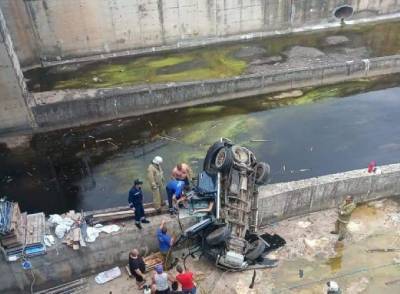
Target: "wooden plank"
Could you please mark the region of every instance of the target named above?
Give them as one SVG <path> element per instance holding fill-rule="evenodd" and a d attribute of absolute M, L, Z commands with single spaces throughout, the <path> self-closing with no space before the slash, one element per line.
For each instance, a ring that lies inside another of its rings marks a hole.
<path fill-rule="evenodd" d="M 105 222 L 118 221 L 126 219 L 133 218 L 134 214 L 133 210 L 129 209 L 131 210 L 126 210 L 122 211 L 105 213 L 100 213 L 90 216 L 89 215 L 87 219 L 89 223 L 94 224 Z M 148 216 L 152 216 L 157 214 L 157 212 L 155 208 L 146 208 L 145 211 L 145 215 Z M 168 212 L 168 208 L 164 207 L 161 213 L 164 214 Z"/>
<path fill-rule="evenodd" d="M 34 244 L 43 242 L 45 230 L 45 217 L 43 213 L 37 213 L 35 214 L 31 214 L 27 216 L 27 224 L 26 241 L 26 245 Z"/>
<path fill-rule="evenodd" d="M 148 256 L 143 258 L 144 261 L 146 265 L 146 272 L 148 272 L 153 269 L 154 269 L 157 264 L 163 263 L 163 257 L 161 253 L 159 252 L 155 253 L 154 253 Z"/>
<path fill-rule="evenodd" d="M 85 214 L 87 216 L 98 214 L 109 213 L 121 211 L 131 210 L 129 207 L 125 206 L 118 206 L 120 207 L 115 207 L 98 210 L 92 211 L 86 211 Z M 153 208 L 154 206 L 152 202 L 148 203 L 144 203 L 143 206 L 145 209 L 148 208 Z"/>

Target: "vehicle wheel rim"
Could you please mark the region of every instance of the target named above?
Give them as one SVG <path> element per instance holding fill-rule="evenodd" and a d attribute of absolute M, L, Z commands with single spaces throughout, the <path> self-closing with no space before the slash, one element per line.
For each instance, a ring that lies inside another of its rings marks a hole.
<path fill-rule="evenodd" d="M 226 157 L 225 150 L 222 150 L 217 154 L 215 163 L 218 168 L 222 166 L 224 162 Z"/>

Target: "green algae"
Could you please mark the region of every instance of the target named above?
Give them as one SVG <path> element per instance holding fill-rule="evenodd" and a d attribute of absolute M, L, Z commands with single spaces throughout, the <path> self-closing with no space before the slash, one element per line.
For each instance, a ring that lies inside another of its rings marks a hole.
<path fill-rule="evenodd" d="M 142 57 L 134 59 L 130 59 L 125 63 L 104 63 L 93 65 L 89 65 L 81 71 L 74 74 L 71 78 L 56 80 L 53 88 L 59 90 L 66 89 L 89 88 L 105 88 L 118 86 L 135 85 L 140 84 L 200 80 L 222 78 L 239 75 L 244 71 L 247 66 L 246 62 L 232 57 L 231 53 L 236 47 L 232 46 L 225 48 L 220 48 L 204 50 L 196 50 L 179 53 L 172 53 L 167 55 L 155 57 Z M 183 69 L 178 72 L 172 73 L 168 73 L 168 68 L 176 65 L 181 65 Z M 192 66 L 184 64 L 197 61 L 198 66 Z M 167 73 L 163 73 L 163 68 Z"/>
<path fill-rule="evenodd" d="M 250 60 L 246 60 L 234 57 L 234 52 L 244 46 L 260 46 L 266 49 L 266 56 L 280 55 L 286 50 L 293 46 L 302 46 L 318 48 L 328 53 L 334 50 L 341 52 L 343 45 L 335 45 L 331 46 L 324 43 L 327 36 L 342 35 L 352 41 L 345 44 L 345 48 L 356 48 L 365 47 L 371 53 L 370 57 L 391 55 L 400 53 L 400 21 L 396 22 L 388 22 L 347 26 L 322 31 L 275 36 L 259 40 L 242 42 L 236 45 L 224 44 L 177 52 L 139 57 L 123 57 L 100 62 L 85 64 L 79 67 L 77 71 L 65 73 L 49 70 L 49 68 L 36 69 L 25 73 L 26 78 L 32 81 L 28 82 L 30 90 L 37 91 L 37 85 L 40 84 L 39 91 L 87 88 L 103 88 L 143 84 L 213 79 L 231 77 L 243 74 Z M 171 67 L 177 66 L 177 71 L 168 73 Z"/>
<path fill-rule="evenodd" d="M 248 133 L 252 129 L 256 129 L 257 121 L 255 118 L 250 118 L 245 115 L 237 115 L 235 116 L 231 116 L 225 117 L 220 120 L 216 121 L 207 121 L 198 123 L 191 127 L 183 130 L 184 134 L 181 139 L 185 144 L 195 145 L 196 144 L 210 144 L 222 137 L 228 138 L 234 140 L 240 135 L 244 133 Z"/>
<path fill-rule="evenodd" d="M 184 56 L 180 55 L 182 56 L 171 56 L 161 59 L 151 61 L 147 63 L 148 66 L 154 68 L 160 68 L 164 67 L 171 66 L 185 62 L 192 60 L 193 59 L 189 56 Z"/>
<path fill-rule="evenodd" d="M 264 95 L 262 99 L 262 105 L 265 107 L 279 107 L 291 105 L 304 105 L 312 103 L 323 99 L 337 97 L 342 97 L 358 92 L 362 92 L 369 89 L 373 88 L 376 84 L 377 80 L 373 79 L 361 79 L 359 80 L 351 81 L 333 85 L 323 86 L 322 87 L 305 89 L 303 95 L 297 97 L 291 98 L 273 99 L 274 95 Z"/>
<path fill-rule="evenodd" d="M 184 110 L 184 114 L 190 114 L 188 115 L 199 114 L 211 114 L 216 113 L 223 110 L 226 107 L 222 105 L 211 105 L 213 106 L 201 107 L 194 107 L 188 108 Z"/>

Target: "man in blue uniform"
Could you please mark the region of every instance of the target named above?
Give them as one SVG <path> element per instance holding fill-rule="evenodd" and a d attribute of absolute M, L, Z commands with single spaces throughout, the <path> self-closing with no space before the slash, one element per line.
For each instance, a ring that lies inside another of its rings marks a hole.
<path fill-rule="evenodd" d="M 184 188 L 185 186 L 185 182 L 180 180 L 172 179 L 167 183 L 166 190 L 168 198 L 169 210 L 170 214 L 173 215 L 175 211 L 174 207 L 173 206 L 173 201 L 176 201 L 177 204 L 185 199 L 183 193 Z"/>
<path fill-rule="evenodd" d="M 172 256 L 170 250 L 173 245 L 176 239 L 167 233 L 167 228 L 164 220 L 163 219 L 160 225 L 160 226 L 157 230 L 157 238 L 159 242 L 159 248 L 164 260 L 164 267 L 168 270 L 170 269 L 172 261 Z"/>
<path fill-rule="evenodd" d="M 141 188 L 141 185 L 144 183 L 138 179 L 137 178 L 134 182 L 134 186 L 130 189 L 128 201 L 131 208 L 134 208 L 135 214 L 135 225 L 140 229 L 142 229 L 141 223 L 150 223 L 145 217 L 144 209 L 143 204 L 143 196 Z"/>

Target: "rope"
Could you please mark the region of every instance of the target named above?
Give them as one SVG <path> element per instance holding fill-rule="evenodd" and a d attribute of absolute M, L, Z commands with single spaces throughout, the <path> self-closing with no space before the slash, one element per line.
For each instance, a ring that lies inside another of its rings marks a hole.
<path fill-rule="evenodd" d="M 30 286 L 30 290 L 31 294 L 34 294 L 33 289 L 34 285 L 36 281 L 36 277 L 35 276 L 32 267 L 30 270 L 32 277 L 32 281 Z"/>

